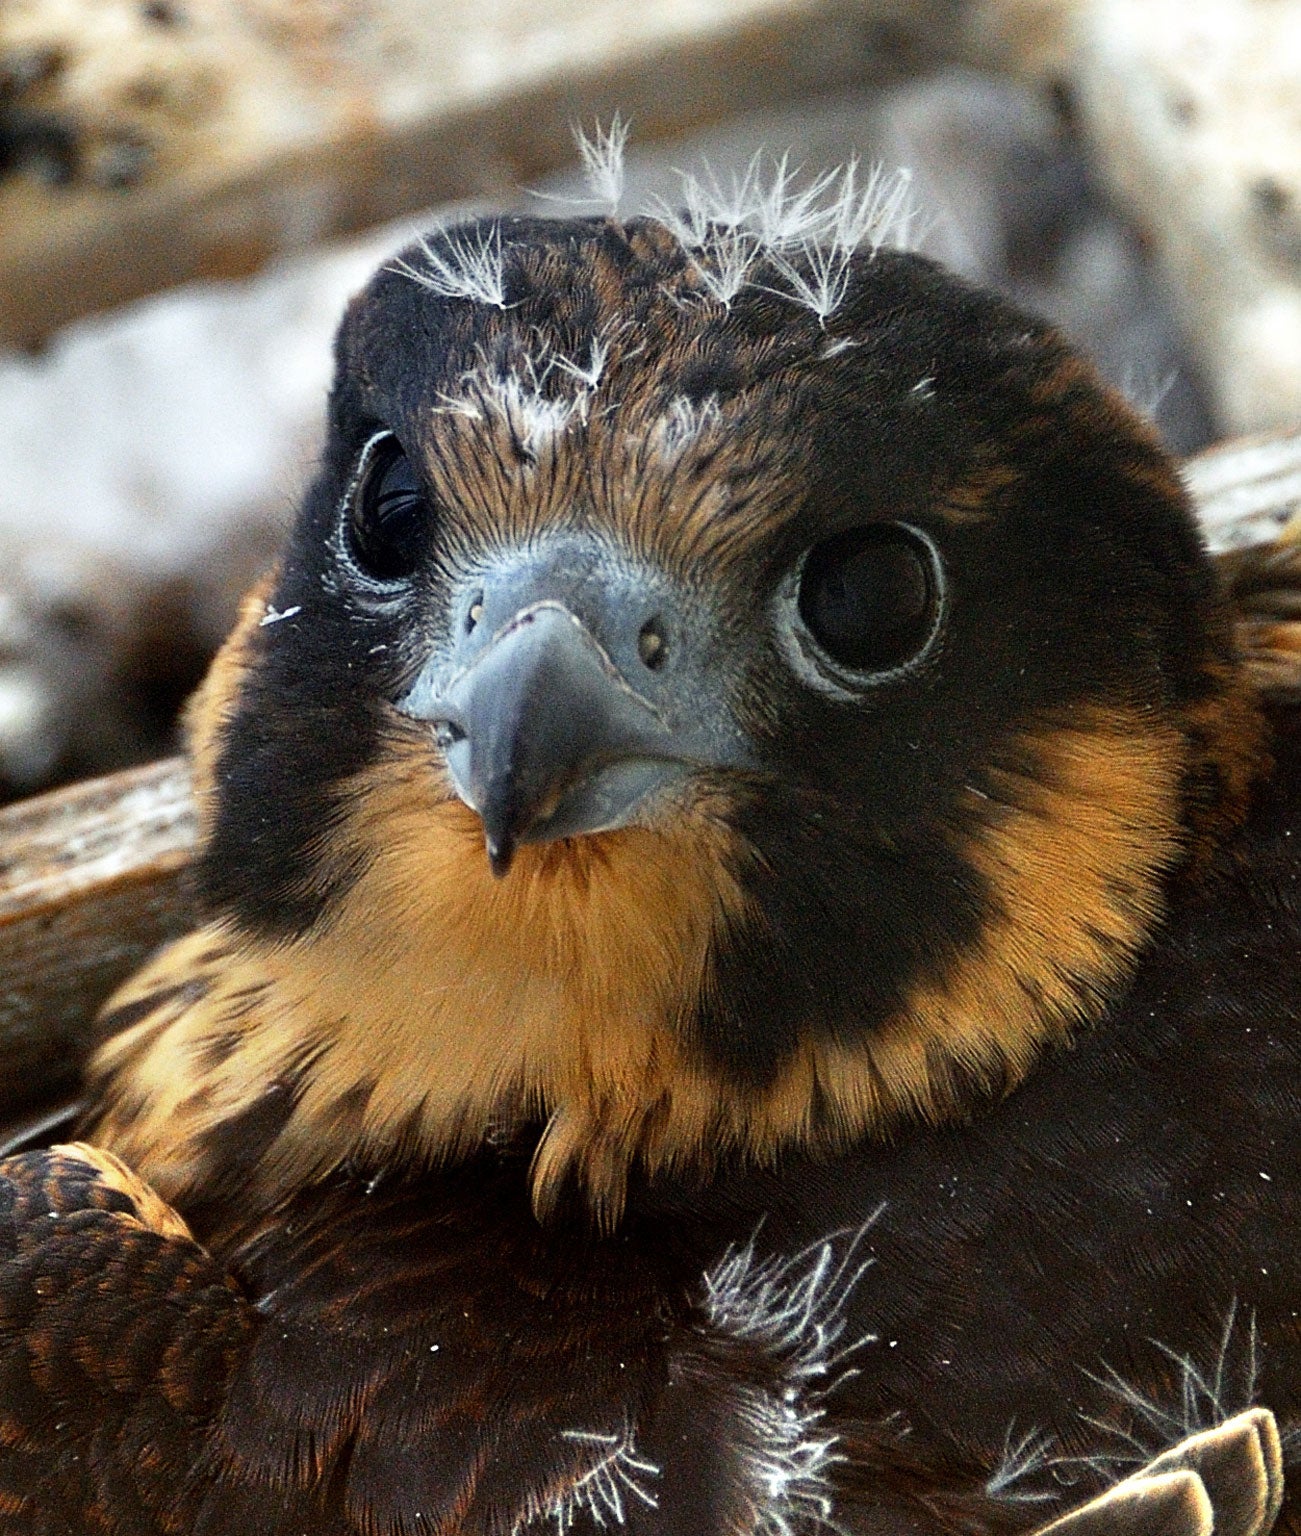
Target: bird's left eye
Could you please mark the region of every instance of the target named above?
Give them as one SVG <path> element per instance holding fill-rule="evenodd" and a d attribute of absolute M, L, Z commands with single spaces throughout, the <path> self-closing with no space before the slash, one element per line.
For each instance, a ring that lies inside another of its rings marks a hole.
<path fill-rule="evenodd" d="M 850 529 L 817 544 L 809 551 L 800 574 L 797 601 L 800 618 L 817 647 L 836 667 L 860 674 L 882 673 L 904 666 L 927 648 L 937 626 L 939 602 L 939 580 L 936 557 L 928 542 L 913 530 L 897 524 L 879 524 Z"/>
<path fill-rule="evenodd" d="M 414 573 L 428 542 L 432 512 L 411 464 L 398 439 L 390 432 L 373 437 L 364 450 L 358 474 L 351 492 L 347 529 L 349 549 L 358 566 L 367 574 L 382 581 L 398 581 Z"/>

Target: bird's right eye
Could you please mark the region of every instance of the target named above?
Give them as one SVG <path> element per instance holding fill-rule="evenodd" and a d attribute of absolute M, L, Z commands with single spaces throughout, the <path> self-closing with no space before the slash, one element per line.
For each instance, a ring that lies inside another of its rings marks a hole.
<path fill-rule="evenodd" d="M 371 439 L 363 451 L 358 473 L 350 494 L 346 535 L 352 557 L 363 572 L 380 581 L 400 581 L 410 576 L 418 566 L 428 545 L 434 513 L 411 464 L 395 434 L 384 432 Z"/>
<path fill-rule="evenodd" d="M 844 673 L 869 679 L 901 668 L 925 652 L 934 636 L 939 617 L 941 592 L 937 558 L 931 545 L 914 530 L 900 524 L 886 523 L 853 528 L 815 545 L 807 555 L 800 575 L 797 602 L 799 616 L 820 653 Z"/>

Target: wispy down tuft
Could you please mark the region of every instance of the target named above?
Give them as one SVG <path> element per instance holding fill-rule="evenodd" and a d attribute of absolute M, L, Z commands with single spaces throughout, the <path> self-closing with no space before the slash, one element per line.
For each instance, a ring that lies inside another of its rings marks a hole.
<path fill-rule="evenodd" d="M 905 170 L 890 175 L 877 166 L 864 175 L 857 160 L 806 179 L 787 154 L 772 160 L 757 152 L 744 171 L 725 182 L 706 164 L 697 175 L 681 171 L 679 205 L 658 204 L 656 214 L 692 256 L 708 295 L 727 306 L 752 279 L 752 267 L 763 257 L 776 269 L 780 286 L 764 285 L 813 311 L 823 323 L 845 298 L 854 253 L 886 244 L 908 245 L 912 230 L 911 177 Z"/>
<path fill-rule="evenodd" d="M 718 225 L 707 229 L 696 244 L 683 243 L 694 256 L 694 262 L 701 282 L 712 299 L 726 307 L 730 305 L 747 281 L 759 249 L 753 233 L 738 226 Z"/>
<path fill-rule="evenodd" d="M 623 197 L 625 183 L 624 152 L 630 128 L 616 111 L 607 130 L 596 122 L 590 139 L 581 128 L 575 128 L 575 138 L 583 164 L 584 176 L 592 202 L 600 205 L 612 217 L 617 217 Z"/>
<path fill-rule="evenodd" d="M 1012 1426 L 1005 1434 L 1003 1449 L 999 1462 L 986 1481 L 985 1490 L 990 1497 L 1025 1504 L 1052 1502 L 1058 1498 L 1061 1489 L 1054 1487 L 1035 1487 L 1033 1480 L 1053 1466 L 1053 1441 L 1044 1433 L 1031 1429 L 1018 1435 Z"/>
<path fill-rule="evenodd" d="M 888 244 L 906 249 L 912 242 L 915 218 L 909 171 L 863 170 L 857 158 L 837 168 L 810 175 L 786 153 L 777 158 L 759 151 L 741 172 L 724 178 L 705 162 L 697 172 L 679 171 L 679 195 L 673 203 L 655 199 L 649 212 L 668 228 L 691 258 L 703 296 L 727 308 L 746 286 L 761 287 L 811 311 L 823 326 L 846 298 L 855 254 Z M 438 295 L 506 309 L 502 232 L 497 224 L 470 230 L 444 229 L 422 239 L 417 260 L 397 259 L 392 268 Z M 625 156 L 629 125 L 616 113 L 607 128 L 595 123 L 590 136 L 580 128 L 574 131 L 589 197 L 557 200 L 599 207 L 618 218 L 626 193 Z"/>
<path fill-rule="evenodd" d="M 654 1480 L 660 1476 L 660 1468 L 637 1452 L 630 1430 L 619 1434 L 578 1431 L 564 1432 L 564 1439 L 591 1447 L 596 1455 L 593 1463 L 571 1488 L 542 1512 L 551 1522 L 559 1536 L 570 1531 L 583 1517 L 599 1528 L 625 1525 L 629 1507 L 638 1503 L 652 1509 L 658 1508 L 658 1499 L 653 1490 Z"/>
<path fill-rule="evenodd" d="M 652 429 L 650 439 L 656 450 L 666 459 L 675 459 L 690 445 L 699 441 L 722 424 L 722 411 L 717 397 L 712 394 L 699 401 L 683 395 L 674 395 L 667 409 Z"/>
<path fill-rule="evenodd" d="M 1158 376 L 1148 367 L 1140 364 L 1128 369 L 1121 381 L 1121 392 L 1134 408 L 1151 421 L 1156 421 L 1167 397 L 1178 382 L 1179 374 L 1178 369 L 1171 369 Z"/>
<path fill-rule="evenodd" d="M 601 380 L 608 358 L 608 346 L 599 338 L 592 340 L 587 360 L 582 364 L 540 345 L 537 354 L 522 354 L 516 367 L 493 365 L 483 358 L 477 367 L 464 371 L 458 381 L 458 393 L 441 392 L 436 413 L 478 422 L 495 421 L 505 426 L 528 456 L 536 457 L 546 439 L 561 435 L 572 422 L 587 422 L 593 394 Z M 554 381 L 567 380 L 558 389 Z"/>
<path fill-rule="evenodd" d="M 872 168 L 862 186 L 858 183 L 858 163 L 852 160 L 838 175 L 835 196 L 822 209 L 826 227 L 792 242 L 769 246 L 768 257 L 785 282 L 789 297 L 811 310 L 823 324 L 840 305 L 847 292 L 852 260 L 857 251 L 865 247 L 874 251 L 890 236 L 905 245 L 913 213 L 910 201 L 911 177 L 906 170 L 887 176 L 880 166 Z"/>
<path fill-rule="evenodd" d="M 753 1239 L 745 1248 L 731 1249 L 705 1279 L 704 1313 L 714 1331 L 763 1349 L 780 1367 L 780 1384 L 776 1389 L 746 1388 L 739 1406 L 746 1444 L 744 1462 L 753 1498 L 756 1536 L 791 1536 L 835 1528 L 831 1468 L 838 1459 L 836 1435 L 823 1428 L 826 1395 L 854 1371 L 846 1362 L 869 1338 L 844 1341 L 846 1307 L 855 1288 L 872 1261 L 859 1256 L 861 1242 L 875 1217 L 854 1234 L 839 1233 L 789 1259 L 756 1261 Z"/>
<path fill-rule="evenodd" d="M 986 1492 L 1001 1499 L 1028 1504 L 1053 1502 L 1061 1497 L 1061 1486 L 1053 1475 L 1054 1469 L 1068 1466 L 1083 1467 L 1109 1482 L 1116 1482 L 1188 1438 L 1221 1425 L 1256 1403 L 1260 1367 L 1259 1350 L 1254 1314 L 1240 1325 L 1236 1302 L 1229 1308 L 1215 1356 L 1203 1364 L 1152 1339 L 1150 1344 L 1175 1367 L 1177 1392 L 1159 1400 L 1145 1393 L 1111 1366 L 1083 1373 L 1113 1398 L 1119 1413 L 1106 1419 L 1085 1415 L 1082 1420 L 1103 1437 L 1102 1448 L 1090 1455 L 1058 1455 L 1048 1437 L 1034 1430 L 1018 1436 L 1009 1428 L 1000 1462 L 986 1483 Z M 1284 1437 L 1285 1456 L 1291 1458 L 1297 1447 Z"/>
<path fill-rule="evenodd" d="M 762 253 L 792 253 L 814 244 L 846 251 L 910 243 L 912 234 L 911 175 L 905 171 L 890 174 L 878 165 L 864 174 L 858 160 L 813 175 L 791 162 L 789 151 L 777 157 L 761 150 L 753 155 L 743 171 L 723 177 L 704 160 L 697 171 L 677 170 L 679 189 L 673 201 L 655 197 L 646 211 L 666 225 L 686 249 L 724 258 L 721 264 L 732 274 Z M 620 212 L 626 192 L 625 154 L 630 126 L 616 113 L 607 128 L 596 122 L 590 135 L 580 126 L 573 130 L 588 194 L 586 198 L 534 192 L 535 197 L 582 206 L 600 205 L 614 217 Z M 729 277 L 716 274 L 726 288 Z"/>
<path fill-rule="evenodd" d="M 1090 1419 L 1086 1421 L 1118 1442 L 1114 1452 L 1087 1459 L 1103 1469 L 1116 1464 L 1142 1463 L 1189 1436 L 1219 1425 L 1255 1404 L 1260 1366 L 1255 1313 L 1248 1318 L 1245 1328 L 1239 1326 L 1236 1301 L 1229 1308 L 1216 1356 L 1203 1365 L 1153 1339 L 1152 1344 L 1178 1371 L 1179 1395 L 1176 1402 L 1158 1402 L 1148 1397 L 1112 1367 L 1106 1365 L 1100 1373 L 1086 1372 L 1090 1379 L 1107 1390 L 1128 1413 L 1129 1426 Z"/>
<path fill-rule="evenodd" d="M 418 265 L 399 258 L 389 268 L 442 297 L 468 300 L 505 310 L 509 307 L 506 300 L 502 239 L 500 225 L 434 232 L 420 239 Z"/>
<path fill-rule="evenodd" d="M 591 342 L 587 364 L 580 364 L 558 353 L 550 353 L 544 367 L 554 369 L 576 380 L 588 390 L 595 390 L 600 382 L 609 358 L 609 346 L 601 337 L 595 337 Z"/>
<path fill-rule="evenodd" d="M 713 1327 L 734 1338 L 756 1342 L 786 1358 L 787 1370 L 800 1381 L 826 1377 L 867 1340 L 861 1339 L 844 1348 L 840 1344 L 846 1324 L 844 1310 L 855 1287 L 873 1261 L 859 1257 L 860 1244 L 878 1214 L 852 1234 L 838 1233 L 788 1259 L 756 1261 L 753 1238 L 744 1248 L 731 1248 L 705 1278 L 705 1310 Z"/>

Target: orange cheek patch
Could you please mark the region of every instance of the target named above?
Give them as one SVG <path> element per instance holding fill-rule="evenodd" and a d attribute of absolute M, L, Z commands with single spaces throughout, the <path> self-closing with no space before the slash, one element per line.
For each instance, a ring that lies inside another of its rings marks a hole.
<path fill-rule="evenodd" d="M 412 739 L 352 785 L 351 809 L 335 846 L 338 859 L 366 858 L 365 871 L 311 937 L 280 947 L 217 930 L 175 944 L 112 1002 L 118 1009 L 157 996 L 158 1012 L 106 1047 L 97 1064 L 111 1106 L 97 1132 L 174 1199 L 208 1177 L 206 1144 L 222 1124 L 254 1103 L 270 1082 L 294 1079 L 294 1111 L 262 1158 L 261 1176 L 282 1190 L 323 1175 L 352 1153 L 435 1161 L 476 1147 L 493 1123 L 553 1115 L 554 1129 L 536 1172 L 539 1203 L 545 1205 L 572 1166 L 597 1203 L 617 1213 L 628 1163 L 678 1101 L 691 1101 L 688 1119 L 704 1123 L 713 1094 L 687 1082 L 682 1026 L 706 984 L 718 925 L 744 901 L 728 870 L 732 839 L 720 806 L 704 800 L 656 830 L 635 827 L 563 843 L 522 848 L 506 880 L 492 878 L 477 817 L 445 792 L 426 743 Z M 205 995 L 177 1005 L 176 981 L 202 964 L 216 943 L 224 958 L 205 969 Z"/>
<path fill-rule="evenodd" d="M 967 829 L 950 834 L 986 883 L 991 911 L 979 937 L 952 961 L 940 979 L 917 986 L 898 1015 L 851 1044 L 809 1044 L 772 1098 L 783 1105 L 786 1134 L 839 1144 L 890 1131 L 912 1119 L 938 1123 L 972 1112 L 972 1084 L 997 1094 L 1022 1080 L 1047 1045 L 1066 1041 L 1075 1029 L 1096 1019 L 1128 977 L 1163 910 L 1165 877 L 1181 855 L 1180 778 L 1185 751 L 1181 732 L 1117 711 L 1101 710 L 1024 735 L 1018 742 L 1017 767 L 992 770 L 986 792 L 967 791 Z M 814 1084 L 826 1115 L 821 1128 L 807 1128 Z"/>
<path fill-rule="evenodd" d="M 1180 785 L 1184 746 L 1179 732 L 1118 710 L 1099 709 L 1071 724 L 1048 728 L 1020 743 L 1031 764 L 1025 773 L 997 768 L 988 777 L 991 799 L 974 804 L 975 830 L 965 838 L 964 855 L 987 882 L 994 909 L 981 937 L 938 986 L 923 988 L 910 1001 L 906 1018 L 896 1029 L 904 1088 L 932 1119 L 942 1117 L 944 1106 L 916 1083 L 921 1041 L 965 1065 L 1014 1082 L 1024 1076 L 1046 1040 L 1065 1038 L 1076 1025 L 1096 1017 L 1133 965 L 1164 908 L 1164 879 L 1181 854 Z"/>
<path fill-rule="evenodd" d="M 235 628 L 219 650 L 204 679 L 186 706 L 185 720 L 193 786 L 203 835 L 210 831 L 214 804 L 216 763 L 225 734 L 225 730 L 238 705 L 240 685 L 249 667 L 250 641 L 267 614 L 267 603 L 279 573 L 272 569 L 243 597 Z"/>

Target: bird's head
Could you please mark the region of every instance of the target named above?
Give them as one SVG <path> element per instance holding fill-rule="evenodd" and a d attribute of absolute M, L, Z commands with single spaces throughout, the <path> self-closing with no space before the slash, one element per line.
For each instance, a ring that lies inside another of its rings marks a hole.
<path fill-rule="evenodd" d="M 263 1166 L 285 1180 L 341 1161 L 455 1154 L 504 1126 L 538 1123 L 534 1197 L 545 1208 L 571 1173 L 608 1218 L 619 1210 L 625 1176 L 895 1132 L 907 1119 L 961 1116 L 1023 1077 L 1041 1051 L 1097 1018 L 1127 982 L 1177 879 L 1238 821 L 1262 750 L 1258 713 L 1238 671 L 1221 599 L 1176 475 L 1148 430 L 1049 327 L 899 251 L 745 245 L 733 286 L 723 230 L 695 244 L 661 221 L 501 219 L 444 231 L 379 273 L 350 307 L 339 337 L 327 446 L 277 574 L 252 600 L 192 711 L 208 928 L 188 943 L 192 975 L 167 1063 L 205 1062 L 195 1121 L 217 1138 L 273 1083 L 282 1090 Z"/>

